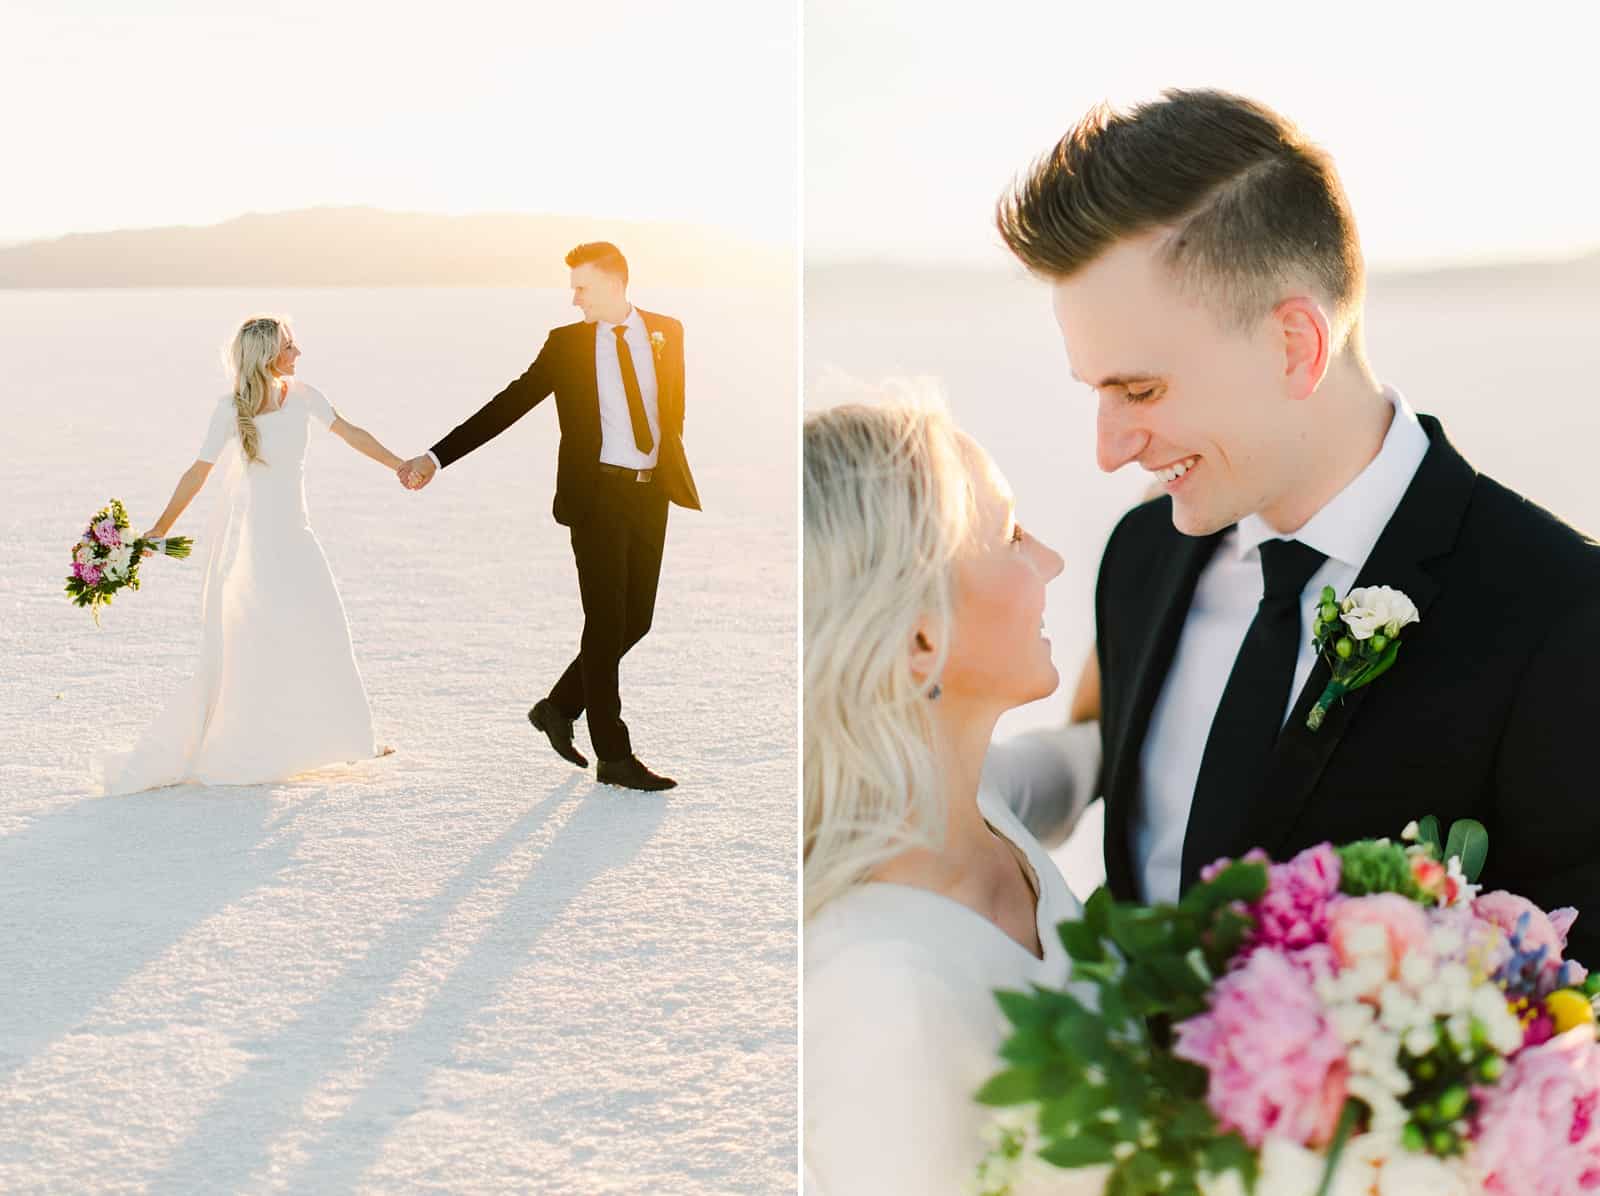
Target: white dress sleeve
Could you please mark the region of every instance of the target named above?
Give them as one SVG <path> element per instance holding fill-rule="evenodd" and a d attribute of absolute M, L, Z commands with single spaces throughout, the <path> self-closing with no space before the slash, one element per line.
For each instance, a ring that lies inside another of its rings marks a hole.
<path fill-rule="evenodd" d="M 206 435 L 197 455 L 197 460 L 212 463 L 217 461 L 231 436 L 237 435 L 237 421 L 231 396 L 219 400 L 213 411 Z"/>
<path fill-rule="evenodd" d="M 301 383 L 300 387 L 305 397 L 312 416 L 326 428 L 331 428 L 332 424 L 339 416 L 329 401 L 317 388 Z"/>
<path fill-rule="evenodd" d="M 947 985 L 931 960 L 922 965 L 885 943 L 854 946 L 827 962 L 820 977 L 806 978 L 803 1086 L 805 1196 L 963 1196 L 971 1191 L 986 1147 L 981 1134 L 991 1112 L 971 1099 L 978 1088 L 999 1067 L 992 1014 L 973 1008 L 970 998 Z"/>
<path fill-rule="evenodd" d="M 1054 849 L 1068 838 L 1086 807 L 1098 796 L 1096 786 L 1101 760 L 1099 725 L 1096 721 L 1033 730 L 991 745 L 983 766 L 983 788 L 1003 798 L 1025 827 L 1046 846 Z"/>

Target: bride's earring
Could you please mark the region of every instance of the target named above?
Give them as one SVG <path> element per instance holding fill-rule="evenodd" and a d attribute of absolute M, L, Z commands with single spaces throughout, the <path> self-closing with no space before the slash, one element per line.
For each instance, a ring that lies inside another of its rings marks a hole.
<path fill-rule="evenodd" d="M 942 692 L 942 687 L 936 682 L 928 692 L 927 697 L 931 700 L 937 701 Z"/>

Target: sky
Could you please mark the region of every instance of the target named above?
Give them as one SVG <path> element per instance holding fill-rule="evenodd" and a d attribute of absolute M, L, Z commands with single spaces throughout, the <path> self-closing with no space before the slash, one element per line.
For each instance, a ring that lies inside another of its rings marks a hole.
<path fill-rule="evenodd" d="M 348 204 L 449 213 L 492 211 L 544 212 L 697 223 L 775 242 L 793 243 L 798 209 L 799 13 L 794 4 L 696 0 L 611 0 L 603 6 L 562 0 L 460 0 L 412 7 L 364 0 L 255 0 L 245 5 L 194 0 L 5 0 L 0 6 L 0 155 L 8 178 L 0 204 L 0 243 L 116 228 L 215 223 L 246 212 Z"/>
<path fill-rule="evenodd" d="M 1153 0 L 1103 5 L 1025 0 L 998 6 L 930 4 L 927 0 L 805 0 L 805 221 L 808 259 L 866 257 L 999 262 L 1005 256 L 991 227 L 994 199 L 1018 170 L 1053 144 L 1074 120 L 1103 98 L 1119 105 L 1157 97 L 1165 87 L 1216 87 L 1251 95 L 1291 117 L 1333 154 L 1354 207 L 1370 265 L 1380 266 L 1563 257 L 1600 247 L 1596 86 L 1600 7 L 1587 0 L 1534 0 L 1512 6 L 1345 2 L 1335 7 L 1232 0 L 1221 5 Z"/>

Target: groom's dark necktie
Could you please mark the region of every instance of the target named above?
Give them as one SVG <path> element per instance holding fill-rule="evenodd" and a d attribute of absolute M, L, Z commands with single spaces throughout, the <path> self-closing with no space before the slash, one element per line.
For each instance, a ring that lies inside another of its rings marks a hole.
<path fill-rule="evenodd" d="M 1298 657 L 1301 635 L 1301 592 L 1326 558 L 1324 554 L 1295 540 L 1268 540 L 1260 546 L 1264 591 L 1255 616 L 1246 633 L 1212 723 L 1197 779 L 1184 843 L 1181 888 L 1186 890 L 1196 879 L 1200 869 L 1222 855 L 1240 855 L 1252 845 L 1232 842 L 1248 805 L 1256 800 L 1273 801 L 1273 794 L 1256 794 L 1281 728 Z"/>
<path fill-rule="evenodd" d="M 625 389 L 629 414 L 636 446 L 640 452 L 648 453 L 654 448 L 654 441 L 645 410 L 637 374 L 625 336 L 627 329 L 625 325 L 616 325 L 613 330 L 616 337 L 617 354 Z"/>

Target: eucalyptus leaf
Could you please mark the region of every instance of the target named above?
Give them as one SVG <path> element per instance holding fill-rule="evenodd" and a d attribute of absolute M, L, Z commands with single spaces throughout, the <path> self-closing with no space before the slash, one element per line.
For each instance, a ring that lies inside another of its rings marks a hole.
<path fill-rule="evenodd" d="M 1430 814 L 1419 820 L 1419 842 L 1432 846 L 1436 851 L 1442 855 L 1443 849 L 1443 842 L 1441 838 L 1439 819 L 1435 816 Z"/>
<path fill-rule="evenodd" d="M 1476 882 L 1485 864 L 1488 850 L 1488 834 L 1482 823 L 1472 819 L 1463 819 L 1452 823 L 1444 855 L 1445 860 L 1460 856 L 1462 872 L 1470 884 Z"/>

